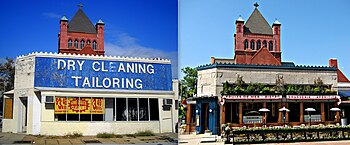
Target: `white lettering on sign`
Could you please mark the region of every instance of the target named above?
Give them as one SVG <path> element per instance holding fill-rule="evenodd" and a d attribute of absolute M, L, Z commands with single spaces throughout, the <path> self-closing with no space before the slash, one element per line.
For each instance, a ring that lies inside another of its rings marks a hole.
<path fill-rule="evenodd" d="M 120 78 L 115 78 L 109 79 L 111 78 L 105 78 L 101 79 L 98 77 L 90 77 L 92 78 L 86 77 L 83 78 L 79 76 L 71 76 L 72 79 L 74 79 L 76 87 L 91 88 L 92 85 L 92 87 L 103 88 L 111 88 L 109 87 L 120 89 L 129 88 L 133 88 L 142 89 L 143 85 L 142 84 L 142 80 L 137 78 L 138 79 L 128 78 L 124 78 L 118 79 Z M 78 85 L 81 84 L 83 85 Z"/>
<path fill-rule="evenodd" d="M 154 74 L 155 70 L 153 64 L 138 63 L 130 62 L 119 62 L 97 61 L 93 61 L 87 64 L 85 60 L 67 59 L 57 59 L 57 69 L 64 71 L 64 70 L 77 71 L 77 70 L 81 71 L 90 70 L 88 69 L 83 69 L 87 67 L 96 72 L 117 73 L 143 74 Z M 90 88 L 118 88 L 127 89 L 131 88 L 142 89 L 143 87 L 142 80 L 139 78 L 129 78 L 119 77 L 113 78 L 97 76 L 92 76 L 86 77 L 75 75 L 70 77 L 73 79 L 75 87 Z"/>

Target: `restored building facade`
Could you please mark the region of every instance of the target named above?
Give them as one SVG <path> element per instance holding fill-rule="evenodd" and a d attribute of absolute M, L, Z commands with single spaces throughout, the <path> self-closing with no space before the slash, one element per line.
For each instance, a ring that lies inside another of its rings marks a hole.
<path fill-rule="evenodd" d="M 258 9 L 259 4 L 255 4 L 255 8 L 246 22 L 240 16 L 236 21 L 236 31 L 234 37 L 234 58 L 218 58 L 212 57 L 210 63 L 198 67 L 197 93 L 194 97 L 187 100 L 186 132 L 192 132 L 203 133 L 209 130 L 214 134 L 220 134 L 222 124 L 230 123 L 231 127 L 245 126 L 280 125 L 287 124 L 293 126 L 310 123 L 311 124 L 331 124 L 340 123 L 340 111 L 331 111 L 332 108 L 337 108 L 341 102 L 340 97 L 337 93 L 340 83 L 349 83 L 349 81 L 345 76 L 338 68 L 336 59 L 329 59 L 329 66 L 308 66 L 296 65 L 292 62 L 283 62 L 281 56 L 281 23 L 276 19 L 272 25 L 270 26 Z M 313 108 L 317 111 L 309 112 L 305 111 L 306 108 Z M 285 112 L 279 110 L 284 107 L 290 110 Z"/>

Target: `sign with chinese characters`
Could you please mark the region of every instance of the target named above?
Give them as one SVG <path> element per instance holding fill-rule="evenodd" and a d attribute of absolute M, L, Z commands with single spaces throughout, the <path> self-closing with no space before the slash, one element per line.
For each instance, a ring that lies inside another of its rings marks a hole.
<path fill-rule="evenodd" d="M 55 111 L 55 114 L 65 114 L 67 110 L 67 102 L 66 97 L 55 97 L 55 109 L 54 107 Z"/>
<path fill-rule="evenodd" d="M 64 113 L 71 114 L 104 114 L 104 110 L 105 108 L 104 103 L 104 99 L 102 98 L 91 98 L 74 98 L 69 97 L 67 102 L 67 98 L 65 97 L 56 97 L 55 100 L 55 114 L 66 114 Z"/>
<path fill-rule="evenodd" d="M 87 59 L 65 58 L 37 57 L 35 59 L 35 70 L 34 87 L 72 88 L 102 89 L 140 90 L 151 90 L 172 91 L 172 85 L 171 64 L 155 63 L 135 62 L 111 60 L 105 59 L 97 60 Z"/>

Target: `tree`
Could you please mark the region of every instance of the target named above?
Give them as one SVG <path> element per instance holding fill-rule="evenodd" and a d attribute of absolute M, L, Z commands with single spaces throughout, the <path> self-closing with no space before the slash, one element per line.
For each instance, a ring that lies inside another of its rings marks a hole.
<path fill-rule="evenodd" d="M 186 67 L 180 70 L 184 73 L 184 76 L 182 80 L 181 78 L 180 85 L 180 90 L 179 90 L 181 97 L 181 102 L 178 103 L 180 103 L 190 97 L 193 97 L 194 93 L 195 95 L 197 91 L 197 86 L 196 88 L 197 82 L 197 69 L 195 68 Z M 182 107 L 180 107 L 179 118 L 181 118 L 186 115 L 186 110 Z M 180 106 L 182 106 L 181 103 Z"/>
<path fill-rule="evenodd" d="M 0 109 L 1 111 L 3 107 L 2 106 L 3 102 L 2 104 L 3 99 L 2 99 L 4 91 L 5 92 L 11 90 L 14 88 L 14 83 L 15 69 L 14 60 L 11 58 L 6 58 L 6 62 L 2 63 L 0 63 L 0 88 L 1 92 L 0 105 Z"/>
<path fill-rule="evenodd" d="M 4 90 L 5 92 L 11 90 L 14 88 L 14 79 L 15 71 L 14 60 L 11 58 L 6 58 L 6 62 L 0 64 L 0 86 L 2 93 Z M 5 87 L 5 90 L 4 89 Z"/>

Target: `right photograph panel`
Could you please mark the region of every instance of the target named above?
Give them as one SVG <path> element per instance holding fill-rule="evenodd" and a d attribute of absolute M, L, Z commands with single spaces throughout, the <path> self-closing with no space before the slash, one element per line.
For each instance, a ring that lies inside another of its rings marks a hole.
<path fill-rule="evenodd" d="M 350 81 L 350 59 L 349 55 L 350 49 L 346 44 L 347 33 L 346 22 L 350 22 L 350 16 L 344 14 L 350 12 L 346 6 L 347 2 L 317 2 L 316 6 L 314 2 L 296 1 L 291 2 L 279 1 L 231 1 L 227 0 L 219 1 L 179 0 L 179 37 L 180 71 L 179 75 L 180 83 L 179 136 L 179 144 L 200 144 L 204 143 L 227 144 L 272 143 L 306 142 L 313 141 L 320 142 L 345 143 L 350 141 L 342 141 L 350 138 Z"/>

